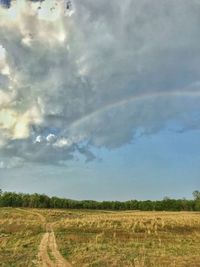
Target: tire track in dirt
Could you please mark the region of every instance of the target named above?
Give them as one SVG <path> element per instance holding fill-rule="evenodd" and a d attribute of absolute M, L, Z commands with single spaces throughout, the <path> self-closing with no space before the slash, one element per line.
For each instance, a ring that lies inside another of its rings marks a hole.
<path fill-rule="evenodd" d="M 33 215 L 37 215 L 40 219 L 41 222 L 44 227 L 46 232 L 44 234 L 41 240 L 38 251 L 38 261 L 39 259 L 38 265 L 41 267 L 72 267 L 72 266 L 60 253 L 57 247 L 57 245 L 55 235 L 53 228 L 53 223 L 47 223 L 45 218 L 41 213 L 18 208 L 18 210 L 26 212 Z M 50 257 L 51 254 L 51 259 Z"/>
<path fill-rule="evenodd" d="M 38 258 L 39 260 L 39 266 L 44 266 L 48 267 L 55 266 L 52 264 L 54 264 L 52 260 L 49 257 L 47 249 L 48 247 L 49 233 L 46 233 L 44 234 L 39 246 Z"/>
<path fill-rule="evenodd" d="M 50 237 L 48 245 L 51 250 L 53 256 L 56 260 L 56 265 L 54 266 L 59 267 L 72 267 L 72 266 L 69 262 L 64 259 L 64 258 L 60 253 L 57 247 L 57 245 L 55 235 L 53 229 L 51 233 L 50 232 Z"/>

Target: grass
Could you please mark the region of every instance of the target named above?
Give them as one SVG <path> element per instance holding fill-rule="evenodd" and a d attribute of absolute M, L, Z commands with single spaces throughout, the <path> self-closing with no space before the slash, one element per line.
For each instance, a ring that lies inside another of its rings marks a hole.
<path fill-rule="evenodd" d="M 36 218 L 30 214 L 23 213 L 16 209 L 10 208 L 1 208 L 0 211 L 0 266 L 4 267 L 11 266 L 15 267 L 20 266 L 37 266 L 37 260 L 38 246 L 42 237 L 43 229 L 39 222 L 38 223 L 38 218 Z"/>
<path fill-rule="evenodd" d="M 175 266 L 196 267 L 200 266 L 200 213 L 187 212 L 114 212 L 71 210 L 35 210 L 30 211 L 41 214 L 46 218 L 47 222 L 52 222 L 59 250 L 63 256 L 69 260 L 75 267 L 120 267 L 127 266 L 143 267 Z M 0 258 L 1 266 L 37 266 L 37 257 L 38 247 L 44 231 L 39 217 L 33 214 L 10 208 L 0 208 Z"/>
<path fill-rule="evenodd" d="M 196 213 L 192 213 L 140 212 L 115 212 L 103 214 L 88 214 L 86 212 L 79 217 L 63 219 L 55 224 L 55 229 L 57 241 L 61 253 L 73 263 L 73 266 L 128 266 L 151 266 L 155 267 L 164 266 L 200 266 L 200 214 Z"/>
<path fill-rule="evenodd" d="M 51 251 L 49 247 L 48 246 L 47 252 L 50 259 L 54 262 L 55 260 L 55 258 Z"/>

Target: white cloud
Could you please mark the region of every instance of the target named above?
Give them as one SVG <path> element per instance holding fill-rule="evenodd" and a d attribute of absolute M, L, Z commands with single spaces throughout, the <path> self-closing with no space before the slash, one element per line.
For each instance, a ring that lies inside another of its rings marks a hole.
<path fill-rule="evenodd" d="M 12 159 L 7 159 L 3 161 L 0 161 L 0 169 L 11 169 L 21 167 L 23 164 L 23 160 L 20 158 L 16 157 L 12 157 Z"/>
<path fill-rule="evenodd" d="M 36 137 L 34 143 L 42 143 L 45 139 L 43 136 L 39 135 L 37 136 Z"/>
<path fill-rule="evenodd" d="M 50 133 L 50 135 L 49 133 L 47 137 L 46 138 L 47 142 L 52 143 L 54 143 L 56 140 L 56 136 L 55 135 Z"/>
<path fill-rule="evenodd" d="M 54 146 L 59 148 L 68 147 L 72 145 L 74 143 L 72 141 L 66 138 L 61 138 L 57 140 L 54 144 Z"/>
<path fill-rule="evenodd" d="M 199 12 L 200 6 L 197 0 L 183 0 L 140 0 L 110 1 L 76 0 L 72 1 L 72 12 L 66 16 L 63 3 L 45 0 L 40 4 L 27 1 L 13 1 L 11 9 L 0 8 L 0 14 L 2 18 L 0 22 L 0 122 L 1 154 L 6 155 L 13 153 L 28 161 L 53 162 L 65 159 L 71 159 L 73 152 L 78 150 L 92 160 L 93 155 L 89 155 L 89 146 L 81 150 L 78 146 L 80 142 L 88 142 L 92 145 L 110 148 L 115 148 L 130 142 L 139 130 L 145 134 L 156 133 L 165 127 L 168 122 L 176 120 L 188 129 L 187 122 L 193 113 L 198 113 L 200 101 L 199 93 L 200 55 Z M 200 127 L 197 122 L 196 128 Z"/>

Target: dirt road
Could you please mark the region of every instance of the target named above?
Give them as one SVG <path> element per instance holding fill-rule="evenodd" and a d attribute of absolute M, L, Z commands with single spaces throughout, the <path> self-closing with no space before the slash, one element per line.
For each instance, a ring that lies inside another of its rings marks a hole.
<path fill-rule="evenodd" d="M 65 260 L 58 250 L 55 235 L 51 224 L 47 224 L 46 227 L 46 233 L 44 234 L 39 247 L 38 260 L 39 258 L 39 266 L 44 267 L 71 267 L 71 264 Z"/>
<path fill-rule="evenodd" d="M 38 266 L 41 267 L 72 267 L 72 265 L 66 260 L 64 258 L 60 253 L 57 247 L 57 245 L 52 223 L 48 223 L 46 222 L 46 218 L 40 213 L 32 211 L 28 211 L 24 209 L 18 209 L 18 210 L 30 213 L 31 214 L 37 215 L 40 219 L 46 231 L 43 236 L 39 246 L 38 253 Z"/>

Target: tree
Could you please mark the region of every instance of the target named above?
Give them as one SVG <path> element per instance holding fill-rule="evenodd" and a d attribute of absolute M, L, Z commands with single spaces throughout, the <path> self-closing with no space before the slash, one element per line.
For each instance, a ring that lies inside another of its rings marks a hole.
<path fill-rule="evenodd" d="M 152 210 L 161 211 L 179 211 L 183 210 L 194 211 L 200 211 L 200 191 L 194 191 L 193 194 L 195 200 L 179 199 L 171 199 L 166 197 L 162 200 L 156 201 L 148 200 L 142 201 L 132 200 L 124 202 L 116 201 L 104 201 L 100 202 L 91 200 L 86 200 L 80 201 L 62 198 L 56 197 L 49 197 L 44 194 L 27 194 L 11 192 L 3 192 L 0 189 L 0 207 L 19 207 L 42 208 L 57 208 L 80 209 L 94 209 L 117 210 L 141 210 L 148 211 Z"/>
<path fill-rule="evenodd" d="M 200 191 L 196 190 L 193 192 L 193 196 L 195 200 L 200 200 Z"/>
<path fill-rule="evenodd" d="M 196 190 L 193 192 L 193 196 L 195 201 L 195 211 L 200 211 L 200 191 Z"/>

